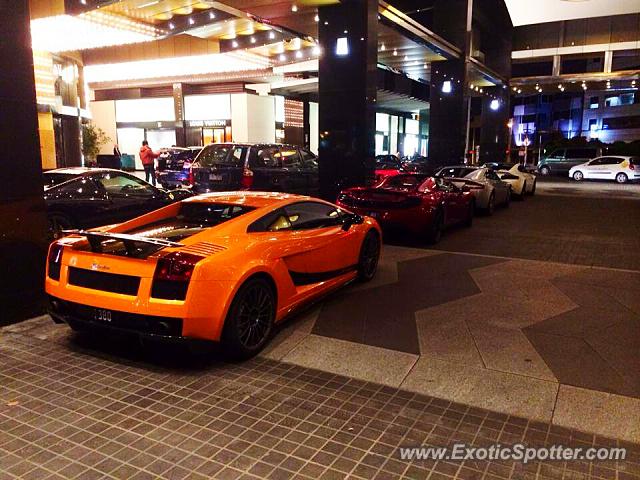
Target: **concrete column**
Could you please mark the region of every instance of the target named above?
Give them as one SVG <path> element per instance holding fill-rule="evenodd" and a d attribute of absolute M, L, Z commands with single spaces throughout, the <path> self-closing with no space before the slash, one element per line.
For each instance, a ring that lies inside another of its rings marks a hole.
<path fill-rule="evenodd" d="M 373 176 L 375 151 L 375 112 L 377 69 L 377 2 L 373 0 L 346 0 L 340 3 L 319 8 L 319 37 L 322 54 L 319 61 L 319 168 L 321 197 L 334 201 L 340 187 L 363 184 Z"/>
<path fill-rule="evenodd" d="M 0 2 L 0 29 L 4 38 L 0 44 L 0 98 L 0 147 L 3 153 L 4 168 L 0 168 L 0 251 L 0 300 L 2 307 L 0 324 L 22 319 L 41 311 L 43 304 L 43 286 L 46 251 L 46 221 L 43 194 L 33 62 L 30 31 L 29 4 L 28 0 L 16 0 L 9 2 Z"/>

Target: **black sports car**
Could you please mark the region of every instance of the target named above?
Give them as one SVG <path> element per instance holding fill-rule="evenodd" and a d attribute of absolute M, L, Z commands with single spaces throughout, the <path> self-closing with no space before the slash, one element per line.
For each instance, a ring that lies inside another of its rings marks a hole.
<path fill-rule="evenodd" d="M 118 170 L 94 168 L 90 169 L 78 167 L 53 170 L 44 173 L 44 196 L 47 209 L 49 232 L 52 238 L 59 238 L 62 230 L 77 228 L 89 228 L 121 222 L 154 210 L 192 195 L 188 190 L 165 191 L 155 187 L 131 174 Z"/>

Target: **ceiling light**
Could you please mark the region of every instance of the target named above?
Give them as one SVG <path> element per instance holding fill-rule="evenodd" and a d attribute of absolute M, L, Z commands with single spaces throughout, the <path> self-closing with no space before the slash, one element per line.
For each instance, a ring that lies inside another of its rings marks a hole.
<path fill-rule="evenodd" d="M 395 56 L 399 55 L 398 54 L 397 50 L 394 49 L 393 54 Z"/>
<path fill-rule="evenodd" d="M 238 48 L 238 42 L 234 40 L 232 43 L 232 47 L 234 48 Z"/>
<path fill-rule="evenodd" d="M 444 81 L 442 85 L 441 91 L 444 93 L 451 93 L 452 91 L 452 85 L 451 81 Z"/>
<path fill-rule="evenodd" d="M 278 60 L 282 62 L 286 60 L 286 55 L 282 54 L 280 54 L 278 58 L 280 59 Z"/>
<path fill-rule="evenodd" d="M 160 0 L 153 0 L 155 1 L 150 1 L 141 5 L 138 6 L 137 9 L 141 9 L 158 4 L 159 2 L 160 4 Z M 86 4 L 86 2 L 83 3 Z"/>
<path fill-rule="evenodd" d="M 299 59 L 303 57 L 302 52 L 303 51 L 298 50 L 297 52 L 296 50 L 295 57 Z"/>
<path fill-rule="evenodd" d="M 171 30 L 172 30 L 176 27 L 175 26 L 171 21 L 168 25 Z"/>
<path fill-rule="evenodd" d="M 319 22 L 319 16 L 317 13 L 314 17 L 314 21 L 317 22 Z"/>
<path fill-rule="evenodd" d="M 346 37 L 341 37 L 336 40 L 336 49 L 335 51 L 337 56 L 345 56 L 349 54 L 349 47 L 348 38 Z"/>
<path fill-rule="evenodd" d="M 193 18 L 189 17 L 188 21 L 190 25 L 196 24 L 195 23 L 195 22 Z"/>
<path fill-rule="evenodd" d="M 190 76 L 230 72 L 239 72 L 257 70 L 262 70 L 270 64 L 269 60 L 263 57 L 246 52 L 234 52 L 231 53 L 200 55 L 119 63 L 113 64 L 90 65 L 84 66 L 84 74 L 88 83 L 130 80 L 138 80 L 171 76 L 171 72 L 179 71 L 181 75 Z"/>
<path fill-rule="evenodd" d="M 470 84 L 469 87 L 472 91 L 474 89 L 474 85 L 472 84 Z"/>
<path fill-rule="evenodd" d="M 155 27 L 105 12 L 96 11 L 75 16 L 63 15 L 53 16 L 36 19 L 31 21 L 32 49 L 52 52 L 58 52 L 78 50 L 144 42 L 154 40 L 163 33 Z"/>
<path fill-rule="evenodd" d="M 381 45 L 380 51 L 385 51 L 386 49 L 385 45 L 383 42 Z"/>
<path fill-rule="evenodd" d="M 293 4 L 291 7 L 291 11 L 293 12 L 297 12 L 298 10 L 298 8 L 296 4 Z"/>
<path fill-rule="evenodd" d="M 270 31 L 268 36 L 270 40 L 271 39 L 274 39 L 275 37 L 275 33 L 272 31 Z"/>
<path fill-rule="evenodd" d="M 490 102 L 490 106 L 491 110 L 496 111 L 500 108 L 500 104 L 499 100 L 495 99 L 494 99 Z"/>
<path fill-rule="evenodd" d="M 214 18 L 215 20 L 216 16 L 214 12 L 210 12 L 209 14 L 209 18 L 213 20 Z"/>
<path fill-rule="evenodd" d="M 250 38 L 250 42 L 253 44 L 257 42 L 256 41 L 255 37 L 251 36 Z"/>
<path fill-rule="evenodd" d="M 321 48 L 317 45 L 313 47 L 312 53 L 317 56 L 319 56 L 321 53 Z"/>

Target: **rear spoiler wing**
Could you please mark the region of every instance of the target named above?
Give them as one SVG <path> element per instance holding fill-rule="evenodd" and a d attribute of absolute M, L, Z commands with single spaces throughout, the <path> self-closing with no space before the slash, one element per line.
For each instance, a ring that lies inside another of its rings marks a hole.
<path fill-rule="evenodd" d="M 82 230 L 63 230 L 63 235 L 76 235 L 87 238 L 93 252 L 102 253 L 102 242 L 109 239 L 122 241 L 128 253 L 133 254 L 136 250 L 135 244 L 144 244 L 157 246 L 162 248 L 167 247 L 183 247 L 184 245 L 180 243 L 162 239 L 152 238 L 128 234 L 103 232 Z"/>
<path fill-rule="evenodd" d="M 449 181 L 453 183 L 465 183 L 463 184 L 470 187 L 479 188 L 484 188 L 484 185 L 482 183 L 469 179 L 457 177 L 443 177 L 445 178 Z"/>

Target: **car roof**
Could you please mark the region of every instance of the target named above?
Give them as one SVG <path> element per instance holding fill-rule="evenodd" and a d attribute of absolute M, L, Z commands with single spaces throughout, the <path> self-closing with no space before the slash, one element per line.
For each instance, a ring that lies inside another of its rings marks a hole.
<path fill-rule="evenodd" d="M 258 147 L 271 146 L 271 147 L 275 146 L 280 147 L 284 146 L 289 147 L 295 147 L 297 146 L 291 144 L 275 143 L 265 142 L 255 143 L 239 142 L 241 143 L 231 142 L 224 142 L 220 143 L 212 143 L 200 148 L 219 146 L 224 146 L 231 147 L 235 146 L 246 147 Z M 299 148 L 305 148 L 303 147 L 297 147 Z"/>
<path fill-rule="evenodd" d="M 185 199 L 184 202 L 209 203 L 220 203 L 240 205 L 245 205 L 250 207 L 259 208 L 272 206 L 304 200 L 316 200 L 307 196 L 276 192 L 242 191 L 236 191 L 234 192 L 218 192 L 203 194 Z"/>
<path fill-rule="evenodd" d="M 62 168 L 50 170 L 44 172 L 45 174 L 50 173 L 55 173 L 71 175 L 80 175 L 88 173 L 107 172 L 121 172 L 120 170 L 105 168 L 76 167 L 68 167 L 66 168 Z"/>

